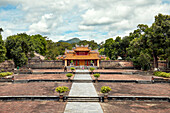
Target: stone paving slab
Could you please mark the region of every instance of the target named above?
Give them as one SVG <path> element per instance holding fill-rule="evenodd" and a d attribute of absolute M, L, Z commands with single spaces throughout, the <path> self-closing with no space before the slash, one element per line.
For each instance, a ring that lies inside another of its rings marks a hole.
<path fill-rule="evenodd" d="M 73 96 L 86 97 L 94 97 L 98 96 L 94 86 L 93 83 L 73 83 L 70 91 L 69 96 Z"/>
<path fill-rule="evenodd" d="M 86 72 L 90 72 L 87 70 L 76 70 L 76 72 L 83 72 L 81 73 Z"/>
<path fill-rule="evenodd" d="M 100 78 L 99 76 L 98 80 L 151 80 L 151 77 L 153 76 L 139 75 L 131 75 L 117 74 L 100 74 Z M 95 78 L 92 74 L 91 76 L 94 81 L 95 79 Z"/>
<path fill-rule="evenodd" d="M 150 102 L 140 101 L 142 102 L 138 101 L 111 101 L 107 103 L 100 103 L 103 109 L 104 113 L 169 113 L 170 109 L 170 103 L 168 102 Z"/>
<path fill-rule="evenodd" d="M 61 79 L 68 79 L 65 74 L 21 74 L 17 75 L 15 74 L 14 76 L 15 80 L 28 80 L 32 79 L 30 80 L 39 79 L 43 79 L 41 80 L 48 79 L 52 80 L 56 79 L 54 80 Z M 73 76 L 70 78 L 73 79 Z"/>
<path fill-rule="evenodd" d="M 92 80 L 91 76 L 88 74 L 75 74 L 74 79 L 75 80 Z"/>
<path fill-rule="evenodd" d="M 109 94 L 111 96 L 170 96 L 170 84 L 144 84 L 128 83 L 108 83 L 100 82 L 98 83 L 94 83 L 94 85 L 99 95 L 103 95 L 100 92 L 101 87 L 104 86 L 108 86 L 112 89 Z"/>
<path fill-rule="evenodd" d="M 58 83 L 52 82 L 32 82 L 30 83 L 15 83 L 17 84 L 9 83 L 0 83 L 0 96 L 9 96 L 26 95 L 41 95 L 52 96 L 56 96 L 60 95 L 56 92 L 55 93 L 55 88 L 59 86 L 64 86 L 69 87 L 70 90 L 71 86 L 72 83 L 56 82 Z M 67 96 L 69 92 L 66 92 Z"/>
<path fill-rule="evenodd" d="M 66 104 L 65 102 L 49 101 L 0 101 L 0 113 L 63 113 L 65 108 Z"/>
<path fill-rule="evenodd" d="M 68 102 L 65 109 L 64 113 L 103 113 L 102 109 L 99 103 L 91 102 Z"/>

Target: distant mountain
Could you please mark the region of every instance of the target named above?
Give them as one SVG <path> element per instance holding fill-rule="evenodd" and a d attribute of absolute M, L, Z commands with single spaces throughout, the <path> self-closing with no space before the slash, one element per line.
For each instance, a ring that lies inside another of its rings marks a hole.
<path fill-rule="evenodd" d="M 71 44 L 74 43 L 79 43 L 77 42 L 82 41 L 78 38 L 74 38 L 64 41 L 65 40 L 60 40 L 57 42 L 66 42 Z"/>

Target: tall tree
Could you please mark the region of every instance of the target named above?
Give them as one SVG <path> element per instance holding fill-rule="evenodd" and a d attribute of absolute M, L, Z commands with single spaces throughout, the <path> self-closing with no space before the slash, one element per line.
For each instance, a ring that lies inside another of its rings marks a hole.
<path fill-rule="evenodd" d="M 113 38 L 110 38 L 106 40 L 104 46 L 105 50 L 104 51 L 105 55 L 111 59 L 112 59 L 113 55 L 112 53 L 113 51 L 112 46 L 114 42 Z"/>
<path fill-rule="evenodd" d="M 158 57 L 163 54 L 167 54 L 165 52 L 166 48 L 170 48 L 169 47 L 170 45 L 167 45 L 168 47 L 166 47 L 166 45 L 167 41 L 168 43 L 170 39 L 170 16 L 168 15 L 157 14 L 159 15 L 155 16 L 155 21 L 152 25 L 151 27 L 146 30 L 146 35 L 148 38 L 147 43 L 148 41 L 148 46 L 151 48 L 154 61 L 154 67 L 156 71 L 158 67 Z"/>
<path fill-rule="evenodd" d="M 6 45 L 7 53 L 7 58 L 10 59 L 14 59 L 15 65 L 18 66 L 22 66 L 26 64 L 27 64 L 28 58 L 28 57 L 32 56 L 32 55 L 34 52 L 35 51 L 43 55 L 47 54 L 46 53 L 46 42 L 45 38 L 40 35 L 36 35 L 30 36 L 25 33 L 20 33 L 22 34 L 19 34 L 7 37 L 6 43 L 5 47 Z"/>
<path fill-rule="evenodd" d="M 0 62 L 3 62 L 5 60 L 6 56 L 6 50 L 4 42 L 2 39 L 2 35 L 0 33 Z"/>
<path fill-rule="evenodd" d="M 32 35 L 31 37 L 33 40 L 34 48 L 36 52 L 44 56 L 46 55 L 47 51 L 47 44 L 46 37 L 44 37 L 39 34 L 35 35 Z"/>

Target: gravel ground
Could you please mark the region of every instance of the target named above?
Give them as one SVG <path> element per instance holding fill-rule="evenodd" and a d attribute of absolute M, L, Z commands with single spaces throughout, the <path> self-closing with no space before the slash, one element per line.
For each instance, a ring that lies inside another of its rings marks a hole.
<path fill-rule="evenodd" d="M 97 79 L 102 80 L 151 80 L 151 76 L 136 75 L 130 75 L 116 74 L 101 74 L 99 78 Z M 95 76 L 94 78 L 92 74 L 91 76 L 94 80 L 95 78 Z"/>
<path fill-rule="evenodd" d="M 10 83 L 0 83 L 0 96 L 9 96 L 24 95 L 44 95 L 57 96 L 58 94 L 59 93 L 55 92 L 55 88 L 59 86 L 65 86 L 69 87 L 70 90 L 71 86 L 72 83 L 67 83 L 59 82 L 61 83 L 49 82 L 33 82 L 31 83 L 18 83 L 14 84 Z M 69 92 L 65 93 L 68 95 Z"/>
<path fill-rule="evenodd" d="M 170 96 L 170 84 L 144 84 L 128 83 L 104 83 L 100 82 L 102 83 L 94 83 L 94 85 L 99 95 L 101 95 L 100 90 L 101 87 L 104 86 L 110 86 L 112 90 L 109 94 L 109 95 L 114 96 Z"/>
<path fill-rule="evenodd" d="M 104 103 L 100 103 L 104 112 L 105 113 L 169 113 L 170 109 L 170 103 L 168 102 L 142 102 L 126 101 L 116 101 L 118 102 L 111 101 L 113 102 Z"/>
<path fill-rule="evenodd" d="M 35 79 L 48 79 L 52 80 L 57 79 L 68 79 L 65 74 L 21 74 L 17 75 L 14 75 L 15 80 L 22 80 Z M 74 75 L 70 78 L 73 79 Z"/>
<path fill-rule="evenodd" d="M 0 102 L 0 113 L 63 113 L 65 108 L 66 103 L 64 102 L 48 101 L 15 101 L 11 102 Z"/>

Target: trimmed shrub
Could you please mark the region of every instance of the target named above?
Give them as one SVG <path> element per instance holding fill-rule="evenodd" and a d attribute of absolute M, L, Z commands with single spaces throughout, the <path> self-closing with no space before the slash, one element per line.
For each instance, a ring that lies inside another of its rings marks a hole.
<path fill-rule="evenodd" d="M 90 67 L 90 69 L 92 72 L 96 69 L 94 67 Z"/>
<path fill-rule="evenodd" d="M 100 78 L 100 74 L 98 73 L 94 74 L 93 75 L 93 76 L 98 78 L 99 76 Z"/>
<path fill-rule="evenodd" d="M 56 88 L 55 91 L 59 93 L 63 93 L 69 91 L 68 87 L 64 86 L 60 86 Z"/>
<path fill-rule="evenodd" d="M 76 69 L 73 67 L 70 68 L 72 71 Z"/>
<path fill-rule="evenodd" d="M 74 75 L 71 73 L 67 73 L 66 76 L 68 77 L 72 77 Z"/>
<path fill-rule="evenodd" d="M 112 89 L 108 86 L 102 86 L 101 89 L 101 91 L 99 92 L 103 93 L 107 93 L 111 91 Z"/>
<path fill-rule="evenodd" d="M 2 72 L 1 74 L 0 72 L 0 77 L 3 77 L 8 76 L 14 74 L 11 72 Z"/>
<path fill-rule="evenodd" d="M 170 73 L 163 72 L 159 71 L 158 71 L 154 72 L 155 77 L 156 76 L 163 77 L 170 78 Z"/>
<path fill-rule="evenodd" d="M 4 69 L 1 69 L 1 72 L 4 72 Z"/>

